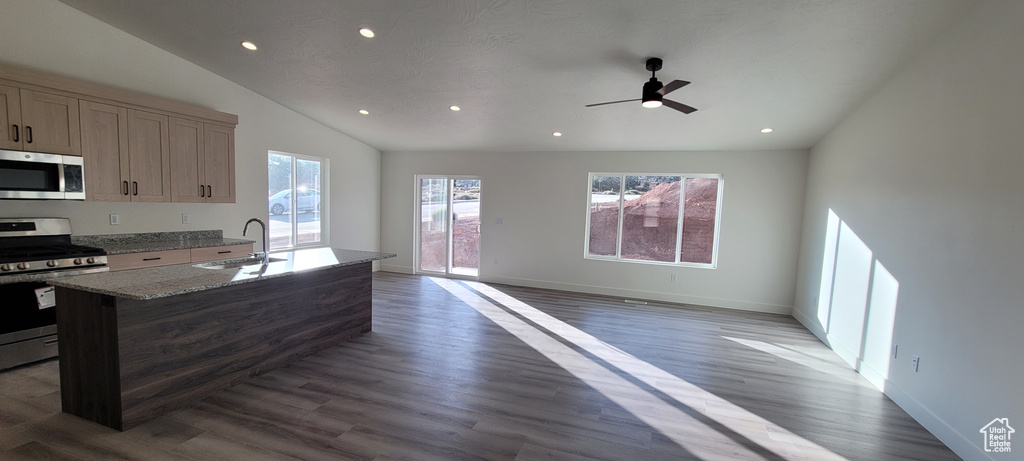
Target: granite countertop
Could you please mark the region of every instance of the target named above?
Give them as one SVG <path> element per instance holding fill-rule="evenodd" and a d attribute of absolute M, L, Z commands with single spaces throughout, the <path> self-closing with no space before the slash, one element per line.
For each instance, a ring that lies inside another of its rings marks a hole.
<path fill-rule="evenodd" d="M 101 248 L 109 255 L 171 250 L 214 247 L 218 246 L 254 244 L 252 240 L 224 238 L 221 230 L 205 230 L 201 231 L 166 232 L 121 234 L 72 236 L 73 243 Z"/>
<path fill-rule="evenodd" d="M 222 262 L 193 263 L 65 277 L 48 281 L 51 285 L 131 299 L 146 300 L 212 289 L 237 284 L 256 282 L 264 279 L 299 274 L 306 272 L 350 265 L 396 257 L 391 253 L 325 248 L 314 248 L 271 253 L 270 257 L 281 261 L 270 262 L 264 269 L 257 261 L 238 268 L 213 269 L 196 266 L 212 266 Z M 240 262 L 246 259 L 233 259 L 226 262 Z"/>

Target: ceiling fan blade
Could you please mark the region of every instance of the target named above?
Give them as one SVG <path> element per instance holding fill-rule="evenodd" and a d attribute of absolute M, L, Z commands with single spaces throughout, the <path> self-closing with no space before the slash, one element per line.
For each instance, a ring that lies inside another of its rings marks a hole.
<path fill-rule="evenodd" d="M 671 92 L 684 86 L 685 86 L 691 83 L 687 81 L 678 80 L 674 80 L 659 90 L 658 91 L 662 96 L 666 95 Z"/>
<path fill-rule="evenodd" d="M 669 107 L 687 114 L 697 111 L 697 109 L 687 105 L 674 101 L 667 99 L 662 100 L 663 105 Z"/>
<path fill-rule="evenodd" d="M 593 104 L 585 105 L 585 107 L 591 107 L 604 105 L 622 103 L 626 102 L 630 102 L 641 101 L 641 99 L 631 99 L 629 100 L 625 100 L 608 102 Z"/>

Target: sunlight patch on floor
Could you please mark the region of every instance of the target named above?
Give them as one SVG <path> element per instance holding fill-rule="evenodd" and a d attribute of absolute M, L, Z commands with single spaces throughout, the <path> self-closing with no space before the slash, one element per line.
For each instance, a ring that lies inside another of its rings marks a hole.
<path fill-rule="evenodd" d="M 861 385 L 866 384 L 858 374 L 853 369 L 824 361 L 820 359 L 786 347 L 758 340 L 721 336 L 723 338 L 743 345 L 801 365 L 828 375 L 841 379 L 850 383 Z"/>
<path fill-rule="evenodd" d="M 706 460 L 732 459 L 839 460 L 844 458 L 824 448 L 648 363 L 611 346 L 588 334 L 480 282 L 459 282 L 447 279 L 431 278 L 437 284 L 599 392 L 649 426 L 694 455 Z M 699 418 L 654 394 L 565 344 L 552 334 L 595 356 L 700 415 Z M 512 310 L 547 330 L 550 334 L 537 328 L 509 313 L 504 308 Z M 503 308 L 465 287 L 471 288 L 501 304 Z M 763 450 L 750 449 L 751 445 L 760 446 Z"/>

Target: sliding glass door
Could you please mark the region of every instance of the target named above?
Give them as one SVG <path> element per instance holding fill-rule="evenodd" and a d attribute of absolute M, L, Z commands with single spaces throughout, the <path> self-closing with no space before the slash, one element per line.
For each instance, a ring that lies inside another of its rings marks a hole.
<path fill-rule="evenodd" d="M 467 177 L 421 175 L 416 177 L 417 193 L 417 221 L 419 225 L 416 235 L 416 272 L 469 277 L 478 277 L 479 271 L 481 182 L 479 178 Z"/>

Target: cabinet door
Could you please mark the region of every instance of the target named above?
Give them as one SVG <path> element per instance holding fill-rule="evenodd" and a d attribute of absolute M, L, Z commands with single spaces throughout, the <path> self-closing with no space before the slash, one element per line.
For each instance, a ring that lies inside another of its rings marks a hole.
<path fill-rule="evenodd" d="M 131 200 L 143 202 L 170 202 L 170 174 L 168 117 L 138 110 L 128 109 L 128 142 Z"/>
<path fill-rule="evenodd" d="M 173 202 L 206 202 L 207 191 L 203 176 L 203 162 L 204 146 L 203 123 L 175 118 L 169 118 L 170 138 L 169 142 L 171 165 L 171 193 Z"/>
<path fill-rule="evenodd" d="M 25 89 L 20 89 L 22 112 L 22 120 L 24 124 L 24 150 L 29 151 L 62 154 L 81 155 L 80 115 L 78 99 Z"/>
<path fill-rule="evenodd" d="M 205 182 L 208 187 L 207 202 L 230 203 L 235 203 L 235 175 L 234 132 L 233 128 L 209 124 L 205 124 L 205 156 L 203 161 Z"/>
<path fill-rule="evenodd" d="M 23 127 L 21 119 L 21 115 L 20 94 L 19 89 L 6 86 L 0 86 L 0 148 L 4 149 L 23 150 Z"/>
<path fill-rule="evenodd" d="M 110 271 L 115 271 L 163 266 L 188 263 L 191 261 L 191 254 L 189 249 L 180 249 L 176 250 L 168 250 L 125 254 L 107 255 L 108 266 Z"/>
<path fill-rule="evenodd" d="M 127 109 L 119 107 L 87 101 L 80 101 L 80 113 L 86 196 L 89 201 L 129 201 L 129 165 L 127 152 L 128 134 Z"/>
<path fill-rule="evenodd" d="M 191 263 L 220 260 L 246 257 L 253 252 L 253 244 L 244 244 L 242 245 L 230 245 L 213 247 L 197 248 L 191 249 Z"/>

